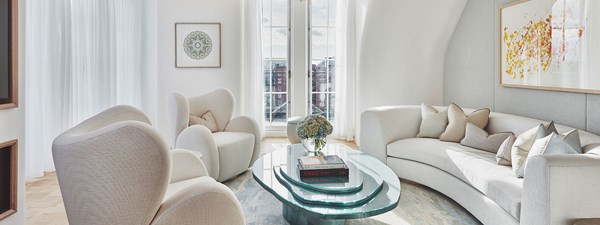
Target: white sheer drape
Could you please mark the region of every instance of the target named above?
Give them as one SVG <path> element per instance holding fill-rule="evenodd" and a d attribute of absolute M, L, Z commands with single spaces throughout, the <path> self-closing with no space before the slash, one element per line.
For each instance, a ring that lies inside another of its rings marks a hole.
<path fill-rule="evenodd" d="M 355 0 L 343 0 L 337 2 L 336 35 L 336 60 L 335 71 L 336 75 L 335 92 L 335 109 L 334 132 L 334 136 L 348 140 L 353 140 L 355 132 L 355 119 L 356 95 L 355 91 L 356 81 L 356 63 L 355 20 L 355 9 L 356 5 Z"/>
<path fill-rule="evenodd" d="M 258 122 L 262 134 L 264 135 L 264 95 L 263 91 L 264 83 L 262 60 L 261 32 L 262 30 L 262 0 L 244 0 L 244 22 L 243 53 L 242 90 L 242 114 L 252 117 Z"/>
<path fill-rule="evenodd" d="M 26 178 L 40 177 L 46 171 L 54 171 L 51 150 L 52 141 L 60 133 L 87 118 L 109 107 L 119 104 L 125 104 L 141 107 L 144 64 L 144 8 L 145 0 L 105 0 L 101 1 L 89 0 L 27 0 L 26 35 L 26 88 L 26 162 Z"/>

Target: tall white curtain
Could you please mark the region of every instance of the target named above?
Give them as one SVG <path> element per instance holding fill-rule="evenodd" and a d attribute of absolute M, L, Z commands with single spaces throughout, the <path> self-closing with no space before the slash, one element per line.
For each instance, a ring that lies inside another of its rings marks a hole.
<path fill-rule="evenodd" d="M 242 114 L 253 117 L 258 123 L 264 137 L 264 89 L 264 79 L 263 74 L 261 37 L 262 25 L 262 0 L 244 0 L 244 12 L 243 41 L 243 53 L 242 90 Z"/>
<path fill-rule="evenodd" d="M 335 88 L 335 107 L 334 136 L 345 139 L 349 141 L 354 139 L 355 132 L 356 86 L 356 51 L 355 12 L 356 4 L 355 0 L 342 0 L 337 2 L 336 33 L 336 60 L 335 71 L 336 75 Z"/>
<path fill-rule="evenodd" d="M 40 177 L 45 172 L 54 170 L 51 149 L 53 139 L 63 131 L 105 109 L 118 104 L 125 104 L 141 107 L 142 98 L 141 93 L 145 58 L 144 41 L 144 0 L 27 0 L 26 5 L 26 71 L 27 75 L 26 84 L 26 178 Z"/>

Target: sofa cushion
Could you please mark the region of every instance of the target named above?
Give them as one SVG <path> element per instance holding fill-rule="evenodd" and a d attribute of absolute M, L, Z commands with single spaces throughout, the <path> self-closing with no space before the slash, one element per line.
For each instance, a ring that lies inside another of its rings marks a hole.
<path fill-rule="evenodd" d="M 448 121 L 449 123 L 444 132 L 440 135 L 440 140 L 444 141 L 455 142 L 460 142 L 464 138 L 465 134 L 465 130 L 467 122 L 473 123 L 473 124 L 482 129 L 484 129 L 487 125 L 490 113 L 490 109 L 480 109 L 475 111 L 468 115 L 466 115 L 462 108 L 455 104 L 451 103 L 448 108 Z"/>
<path fill-rule="evenodd" d="M 219 177 L 217 180 L 221 181 L 227 177 L 232 177 L 246 170 L 250 167 L 249 163 L 252 156 L 255 138 L 253 134 L 240 132 L 215 132 L 213 136 L 218 149 L 220 166 L 219 167 Z"/>
<path fill-rule="evenodd" d="M 557 133 L 553 122 L 551 122 L 547 125 L 541 124 L 519 135 L 515 141 L 511 151 L 511 155 L 512 169 L 515 176 L 522 178 L 524 175 L 524 165 L 530 150 L 534 143 L 537 137 L 544 137 L 552 133 Z"/>
<path fill-rule="evenodd" d="M 508 132 L 499 133 L 495 134 L 489 134 L 484 130 L 471 123 L 467 123 L 465 134 L 465 136 L 460 142 L 460 144 L 469 147 L 486 151 L 493 153 L 498 153 L 499 149 L 504 142 L 508 137 L 512 135 L 512 133 Z"/>
<path fill-rule="evenodd" d="M 518 220 L 520 216 L 522 184 L 522 180 L 515 177 L 512 172 L 511 167 L 505 166 L 501 166 L 496 164 L 495 154 L 463 146 L 457 143 L 447 142 L 443 142 L 436 139 L 411 138 L 397 141 L 392 143 L 387 146 L 388 156 L 421 162 L 443 170 L 456 177 L 475 188 L 497 203 L 501 207 Z"/>
<path fill-rule="evenodd" d="M 496 156 L 496 163 L 500 165 L 511 166 L 511 150 L 514 143 L 516 139 L 515 135 L 511 133 L 509 137 L 503 141 L 503 142 L 499 148 L 497 153 Z"/>
<path fill-rule="evenodd" d="M 445 131 L 446 127 L 448 124 L 447 110 L 446 109 L 439 111 L 433 107 L 429 105 L 421 104 L 421 111 L 422 121 L 420 127 L 419 134 L 418 132 L 417 137 L 424 138 L 439 138 L 441 134 Z"/>

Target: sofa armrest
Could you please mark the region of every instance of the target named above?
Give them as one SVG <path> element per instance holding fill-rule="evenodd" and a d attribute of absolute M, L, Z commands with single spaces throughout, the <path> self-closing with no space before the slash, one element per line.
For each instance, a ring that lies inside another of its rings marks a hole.
<path fill-rule="evenodd" d="M 201 181 L 180 191 L 164 201 L 154 219 L 151 225 L 199 224 L 224 225 L 241 225 L 245 224 L 244 215 L 240 204 L 233 192 L 229 188 L 222 184 L 211 179 Z"/>
<path fill-rule="evenodd" d="M 230 132 L 243 132 L 253 134 L 255 138 L 253 152 L 252 157 L 250 163 L 248 167 L 251 167 L 256 160 L 257 160 L 260 155 L 261 147 L 261 141 L 262 137 L 260 129 L 257 122 L 253 119 L 249 117 L 245 116 L 240 116 L 231 120 L 225 127 L 225 131 Z"/>
<path fill-rule="evenodd" d="M 387 145 L 394 141 L 402 139 L 416 137 L 421 121 L 421 106 L 390 106 L 388 107 L 378 107 L 365 110 L 361 114 L 360 132 L 359 141 L 361 151 L 363 151 L 373 156 L 386 164 L 387 152 Z"/>
<path fill-rule="evenodd" d="M 198 152 L 202 154 L 201 157 L 202 162 L 204 163 L 210 177 L 217 179 L 220 171 L 219 156 L 217 146 L 212 133 L 208 128 L 202 125 L 195 125 L 184 129 L 177 137 L 176 142 L 175 148 L 180 149 L 185 149 Z"/>
<path fill-rule="evenodd" d="M 583 218 L 596 218 L 600 217 L 600 192 L 600 157 L 587 154 L 579 154 L 577 155 L 543 155 L 532 157 L 528 163 L 525 173 L 522 198 L 521 224 L 528 225 L 540 224 L 559 225 L 570 225 Z"/>
<path fill-rule="evenodd" d="M 200 157 L 201 157 L 199 152 L 195 152 L 183 149 L 173 149 L 172 152 L 172 156 L 173 164 L 172 162 L 171 178 L 170 183 L 174 183 L 203 176 L 209 176 L 208 172 L 205 166 Z"/>

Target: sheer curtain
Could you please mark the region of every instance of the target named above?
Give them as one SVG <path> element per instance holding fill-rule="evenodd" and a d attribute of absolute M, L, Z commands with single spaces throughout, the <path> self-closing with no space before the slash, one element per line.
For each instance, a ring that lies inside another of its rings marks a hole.
<path fill-rule="evenodd" d="M 26 145 L 27 151 L 26 178 L 41 177 L 45 171 L 54 171 L 51 149 L 53 139 L 60 133 L 87 118 L 109 107 L 120 104 L 128 104 L 140 108 L 142 103 L 142 89 L 145 54 L 144 18 L 146 1 L 142 0 L 105 0 L 101 1 L 89 0 L 28 0 L 26 4 L 27 15 L 26 24 L 26 74 Z"/>
<path fill-rule="evenodd" d="M 335 107 L 334 136 L 345 139 L 349 141 L 354 139 L 355 131 L 356 83 L 356 66 L 355 15 L 356 4 L 354 0 L 343 0 L 337 2 L 336 35 L 336 63 L 335 68 L 336 78 Z"/>
<path fill-rule="evenodd" d="M 264 83 L 262 59 L 261 33 L 262 29 L 262 0 L 244 0 L 244 12 L 243 53 L 242 90 L 242 114 L 254 118 L 258 123 L 261 130 L 261 134 L 265 134 L 264 117 L 264 96 L 263 91 Z"/>

